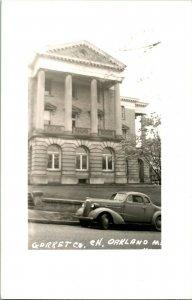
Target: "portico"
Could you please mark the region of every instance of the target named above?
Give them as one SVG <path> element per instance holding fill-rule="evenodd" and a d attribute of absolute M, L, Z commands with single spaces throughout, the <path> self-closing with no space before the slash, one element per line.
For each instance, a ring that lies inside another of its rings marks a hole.
<path fill-rule="evenodd" d="M 98 111 L 99 107 L 98 102 L 98 87 L 100 83 L 107 89 L 110 87 L 114 88 L 115 97 L 111 101 L 111 105 L 114 105 L 115 121 L 114 131 L 116 137 L 121 137 L 122 135 L 121 113 L 120 96 L 120 91 L 119 82 L 109 81 L 98 78 L 91 78 L 87 76 L 80 76 L 81 80 L 85 82 L 90 92 L 89 103 L 90 101 L 90 134 L 93 136 L 98 136 L 99 132 L 98 122 Z M 55 72 L 49 71 L 50 70 L 39 69 L 36 76 L 37 82 L 37 90 L 36 101 L 34 104 L 34 109 L 36 116 L 33 128 L 34 130 L 39 132 L 45 130 L 44 123 L 44 113 L 46 100 L 45 87 L 45 83 L 47 74 L 54 77 Z M 61 73 L 59 81 L 63 81 L 64 88 L 63 97 L 63 111 L 64 119 L 63 124 L 59 124 L 63 127 L 63 131 L 66 134 L 72 134 L 72 117 L 73 97 L 72 95 L 74 79 L 78 76 L 75 74 L 71 74 Z M 105 114 L 105 110 L 101 110 L 103 115 Z M 107 128 L 102 128 L 102 130 L 109 129 Z"/>

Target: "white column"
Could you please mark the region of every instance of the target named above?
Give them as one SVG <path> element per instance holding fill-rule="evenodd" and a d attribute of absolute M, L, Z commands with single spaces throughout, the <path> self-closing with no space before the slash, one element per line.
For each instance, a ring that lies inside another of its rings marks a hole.
<path fill-rule="evenodd" d="M 115 86 L 115 114 L 116 130 L 116 134 L 117 136 L 121 136 L 122 135 L 122 131 L 121 114 L 121 107 L 120 96 L 120 92 L 119 83 L 116 83 Z"/>
<path fill-rule="evenodd" d="M 44 70 L 39 70 L 37 77 L 37 90 L 36 107 L 36 111 L 35 128 L 38 129 L 44 129 L 44 100 L 45 82 L 45 74 Z"/>
<path fill-rule="evenodd" d="M 65 125 L 65 131 L 68 132 L 72 132 L 72 76 L 73 75 L 69 74 L 65 77 L 65 90 L 64 97 L 65 115 L 65 121 L 64 119 Z"/>
<path fill-rule="evenodd" d="M 92 79 L 91 82 L 91 134 L 96 135 L 97 135 L 98 131 L 98 120 L 97 103 L 97 81 L 96 79 Z"/>

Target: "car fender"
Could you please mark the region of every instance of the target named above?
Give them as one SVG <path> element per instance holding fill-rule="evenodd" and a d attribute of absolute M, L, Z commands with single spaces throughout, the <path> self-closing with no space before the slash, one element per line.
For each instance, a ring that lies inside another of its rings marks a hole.
<path fill-rule="evenodd" d="M 105 212 L 110 214 L 112 216 L 114 224 L 125 224 L 125 223 L 122 217 L 116 212 L 115 211 L 108 208 L 106 208 L 100 207 L 102 208 L 97 208 L 94 210 L 93 210 L 89 213 L 89 217 L 92 217 L 93 219 L 97 219 L 97 218 L 101 213 L 105 213 Z"/>
<path fill-rule="evenodd" d="M 155 220 L 158 216 L 161 216 L 161 211 L 159 210 L 160 211 L 156 211 L 153 216 L 152 220 L 152 224 L 154 224 Z"/>

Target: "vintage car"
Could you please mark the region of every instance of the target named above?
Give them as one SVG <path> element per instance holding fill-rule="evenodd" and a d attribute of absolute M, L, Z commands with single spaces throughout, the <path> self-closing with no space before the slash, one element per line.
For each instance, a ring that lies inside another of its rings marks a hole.
<path fill-rule="evenodd" d="M 154 226 L 157 231 L 161 231 L 161 208 L 153 204 L 150 198 L 145 194 L 137 192 L 129 192 L 121 191 L 123 192 L 118 192 L 112 195 L 110 199 L 105 199 L 87 198 L 80 208 L 77 210 L 76 215 L 80 222 L 81 226 L 86 227 L 90 226 L 92 224 L 97 223 L 103 229 L 108 229 L 111 224 L 149 224 Z"/>

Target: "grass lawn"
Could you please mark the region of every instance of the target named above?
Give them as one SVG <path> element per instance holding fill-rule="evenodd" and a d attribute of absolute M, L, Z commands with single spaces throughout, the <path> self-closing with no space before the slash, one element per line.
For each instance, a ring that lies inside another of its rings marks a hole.
<path fill-rule="evenodd" d="M 103 198 L 108 198 L 114 193 L 120 191 L 136 191 L 144 193 L 151 197 L 151 199 L 154 204 L 161 205 L 161 186 L 149 185 L 134 185 L 128 184 L 130 185 L 124 185 L 120 186 L 120 185 L 103 186 L 99 185 L 100 186 L 82 185 L 70 185 L 60 186 L 62 185 L 55 186 L 51 185 L 47 186 L 40 185 L 36 186 L 29 186 L 29 192 L 36 191 L 41 191 L 44 193 L 44 197 L 56 198 L 65 199 L 84 200 L 88 197 Z"/>

